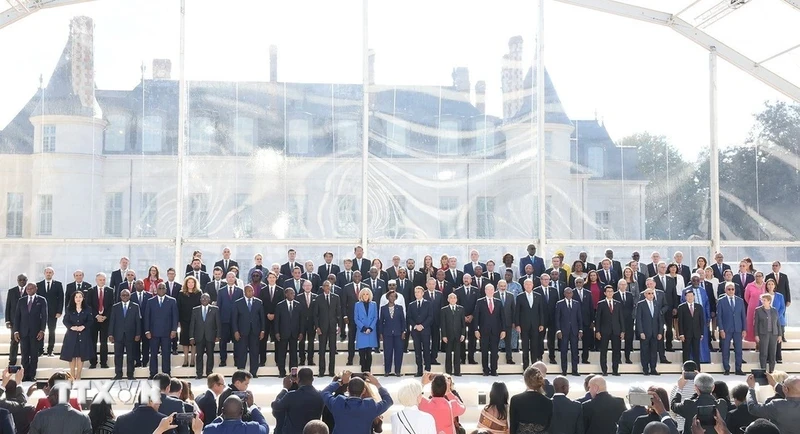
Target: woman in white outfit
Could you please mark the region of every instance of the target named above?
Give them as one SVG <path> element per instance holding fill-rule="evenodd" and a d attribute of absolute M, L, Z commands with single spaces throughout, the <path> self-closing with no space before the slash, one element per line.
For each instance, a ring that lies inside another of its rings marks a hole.
<path fill-rule="evenodd" d="M 419 410 L 417 406 L 422 396 L 423 389 L 420 381 L 409 379 L 401 382 L 400 387 L 397 393 L 399 404 L 405 407 L 402 411 L 395 412 L 391 417 L 391 429 L 393 434 L 436 434 L 435 420 L 431 414 Z"/>

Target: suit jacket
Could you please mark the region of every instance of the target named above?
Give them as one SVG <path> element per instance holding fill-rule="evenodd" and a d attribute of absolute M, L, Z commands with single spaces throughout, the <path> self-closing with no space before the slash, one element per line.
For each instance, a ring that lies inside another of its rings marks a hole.
<path fill-rule="evenodd" d="M 731 270 L 731 268 L 729 264 L 723 263 L 721 266 L 715 262 L 715 263 L 711 264 L 711 267 L 713 271 L 715 277 L 721 282 L 724 280 L 724 271 L 727 270 Z"/>
<path fill-rule="evenodd" d="M 647 339 L 656 338 L 658 334 L 663 334 L 664 318 L 659 309 L 659 305 L 655 299 L 653 301 L 653 308 L 654 310 L 652 316 L 649 308 L 648 301 L 645 299 L 637 303 L 636 310 L 636 331 L 635 329 L 636 338 L 639 339 L 641 334 L 645 334 Z M 632 426 L 633 419 L 631 423 Z"/>
<path fill-rule="evenodd" d="M 595 332 L 600 332 L 603 337 L 606 337 L 610 335 L 618 335 L 625 331 L 625 326 L 622 311 L 622 305 L 617 300 L 613 300 L 613 304 L 614 308 L 612 313 L 606 298 L 598 302 L 596 312 L 596 321 Z"/>
<path fill-rule="evenodd" d="M 230 295 L 229 289 L 227 285 L 218 293 L 217 300 L 217 306 L 219 309 L 220 319 L 221 323 L 226 324 L 231 323 L 234 306 L 235 301 L 244 297 L 243 290 L 237 287 L 234 287 L 234 294 L 232 298 Z"/>
<path fill-rule="evenodd" d="M 351 320 L 355 320 L 354 311 L 354 307 L 358 300 L 358 296 L 357 292 L 364 288 L 370 289 L 362 280 L 357 287 L 354 281 L 344 286 L 342 290 L 343 294 L 342 298 L 343 316 L 347 317 Z"/>
<path fill-rule="evenodd" d="M 542 258 L 534 255 L 532 259 L 528 254 L 520 258 L 519 271 L 520 276 L 525 275 L 525 271 L 526 265 L 531 264 L 533 267 L 533 276 L 541 276 L 545 271 L 545 267 L 544 262 Z"/>
<path fill-rule="evenodd" d="M 109 286 L 115 289 L 119 286 L 118 285 L 122 283 L 125 277 L 125 276 L 119 268 L 111 273 L 110 279 Z"/>
<path fill-rule="evenodd" d="M 564 298 L 563 292 L 567 285 L 566 283 L 560 280 L 553 280 L 551 279 L 549 287 L 557 289 L 556 290 L 557 295 L 558 293 L 558 298 L 559 300 L 563 298 Z"/>
<path fill-rule="evenodd" d="M 356 258 L 352 258 L 352 266 L 351 271 L 360 271 L 362 274 L 362 278 L 366 278 L 371 267 L 371 262 L 368 258 L 363 258 L 360 260 Z"/>
<path fill-rule="evenodd" d="M 538 327 L 545 325 L 546 321 L 545 305 L 544 300 L 540 294 L 532 291 L 533 302 L 532 306 L 528 303 L 527 294 L 524 292 L 516 296 L 514 320 L 513 323 L 524 330 L 529 329 L 536 331 L 538 334 Z"/>
<path fill-rule="evenodd" d="M 303 291 L 303 286 L 306 279 L 305 279 L 301 277 L 300 279 L 299 286 L 299 291 L 297 290 L 297 286 L 295 281 L 294 278 L 290 278 L 285 280 L 283 284 L 283 289 L 290 288 L 295 289 L 296 294 L 298 294 Z M 312 285 L 312 290 L 313 288 L 313 283 Z"/>
<path fill-rule="evenodd" d="M 471 285 L 468 289 L 462 286 L 455 290 L 457 297 L 457 304 L 464 307 L 466 317 L 467 316 L 474 315 L 477 300 L 480 296 L 477 288 Z"/>
<path fill-rule="evenodd" d="M 366 285 L 372 290 L 373 296 L 373 300 L 380 300 L 381 296 L 386 293 L 386 282 L 380 278 L 376 278 L 374 281 L 370 278 L 362 279 L 362 283 Z"/>
<path fill-rule="evenodd" d="M 197 306 L 192 309 L 192 313 L 189 330 L 189 338 L 193 339 L 197 342 L 204 342 L 213 344 L 215 340 L 221 338 L 221 321 L 218 307 L 210 304 L 209 303 L 205 321 L 203 319 L 202 313 L 203 305 Z"/>
<path fill-rule="evenodd" d="M 343 288 L 348 284 L 352 282 L 353 271 L 352 268 L 349 272 L 349 279 L 347 276 L 348 272 L 347 270 L 343 270 L 337 274 L 337 278 L 336 285 Z M 363 277 L 362 275 L 362 279 L 363 281 Z"/>
<path fill-rule="evenodd" d="M 385 339 L 388 336 L 401 336 L 407 329 L 405 314 L 404 315 L 405 308 L 396 303 L 394 313 L 394 317 L 391 317 L 389 311 L 389 306 L 388 304 L 381 307 L 378 322 L 378 334 Z M 423 304 L 431 305 L 429 301 Z M 429 333 L 431 330 L 424 330 Z M 417 306 L 415 302 L 413 306 Z"/>
<path fill-rule="evenodd" d="M 746 401 L 727 413 L 726 424 L 730 433 L 735 433 L 744 432 L 740 429 L 748 426 L 758 418 L 749 413 Z"/>
<path fill-rule="evenodd" d="M 462 271 L 455 269 L 449 269 L 445 271 L 445 280 L 449 282 L 452 288 L 457 288 L 463 285 L 463 278 L 464 274 Z M 454 276 L 455 273 L 455 278 Z"/>
<path fill-rule="evenodd" d="M 206 273 L 204 268 L 197 273 L 199 273 L 199 277 L 198 279 L 200 284 L 200 288 L 205 288 L 208 283 L 212 280 L 208 273 Z M 193 270 L 191 271 L 187 271 L 185 275 L 185 277 L 192 276 L 194 276 L 194 272 Z"/>
<path fill-rule="evenodd" d="M 414 286 L 410 280 L 406 279 L 396 279 L 396 291 L 403 295 L 404 299 L 407 303 L 411 300 L 415 299 L 414 292 Z"/>
<path fill-rule="evenodd" d="M 177 297 L 181 291 L 182 287 L 181 283 L 176 282 L 172 282 L 166 281 L 163 283 L 166 285 L 167 289 L 166 295 L 168 295 L 172 297 L 177 299 Z M 170 289 L 170 285 L 172 286 Z"/>
<path fill-rule="evenodd" d="M 411 282 L 414 287 L 419 286 L 425 287 L 426 281 L 427 279 L 424 273 L 417 270 L 407 270 L 407 277 Z"/>
<path fill-rule="evenodd" d="M 513 323 L 515 312 L 515 296 L 510 292 L 506 291 L 505 294 L 501 294 L 499 291 L 494 293 L 494 297 L 500 304 L 503 311 L 504 327 L 508 332 L 511 327 Z"/>
<path fill-rule="evenodd" d="M 139 294 L 135 290 L 131 295 L 130 301 L 135 303 L 139 306 L 140 322 L 144 323 L 144 309 L 146 306 L 146 304 L 152 296 L 149 292 L 143 291 Z M 144 332 L 144 330 L 141 331 Z"/>
<path fill-rule="evenodd" d="M 273 412 L 284 412 L 284 418 L 281 430 L 281 434 L 302 434 L 304 427 L 309 421 L 321 418 L 322 412 L 324 405 L 321 394 L 313 385 L 299 386 L 296 390 L 288 391 L 284 389 L 277 396 L 271 405 Z"/>
<path fill-rule="evenodd" d="M 48 314 L 51 318 L 55 318 L 56 314 L 62 314 L 64 307 L 64 291 L 62 283 L 55 280 L 51 280 L 50 291 L 45 293 L 45 281 L 43 280 L 36 284 L 37 286 L 37 294 L 42 296 L 46 299 L 48 306 Z"/>
<path fill-rule="evenodd" d="M 193 406 L 189 404 L 174 397 L 161 393 L 161 403 L 159 407 L 159 412 L 162 411 L 169 412 L 165 414 L 187 412 L 194 412 Z"/>
<path fill-rule="evenodd" d="M 326 302 L 325 294 L 323 293 L 317 298 L 315 304 L 313 305 L 315 328 L 319 328 L 323 333 L 327 333 L 331 329 L 335 334 L 337 325 L 344 328 L 341 302 L 340 297 L 332 292 L 330 294 L 330 307 Z"/>
<path fill-rule="evenodd" d="M 227 274 L 232 266 L 239 268 L 239 265 L 237 261 L 233 260 L 228 260 L 228 265 L 226 268 L 225 264 L 224 259 L 222 259 L 216 262 L 215 261 L 214 268 L 218 267 L 222 268 L 223 272 L 223 280 L 225 279 L 224 278 Z"/>
<path fill-rule="evenodd" d="M 631 434 L 633 431 L 633 427 L 635 423 L 637 418 L 647 415 L 647 409 L 642 406 L 632 406 L 631 408 L 623 412 L 618 422 L 618 427 L 617 434 Z"/>
<path fill-rule="evenodd" d="M 571 400 L 562 394 L 555 394 L 551 399 L 553 403 L 553 415 L 551 424 L 548 430 L 548 434 L 585 434 L 581 403 Z"/>
<path fill-rule="evenodd" d="M 755 309 L 755 334 L 761 338 L 768 336 L 772 337 L 781 335 L 778 317 L 779 317 L 777 309 L 771 306 L 769 316 L 764 306 L 760 306 Z M 772 323 L 772 330 L 768 331 L 769 323 Z"/>
<path fill-rule="evenodd" d="M 744 289 L 746 288 L 748 284 L 755 281 L 753 274 L 747 273 L 745 276 L 744 282 L 742 282 L 741 275 L 737 272 L 736 271 L 733 275 L 732 281 L 737 284 L 742 288 Z"/>
<path fill-rule="evenodd" d="M 212 280 L 204 287 L 204 292 L 209 294 L 212 303 L 216 303 L 218 296 L 218 292 L 222 290 L 227 287 L 227 282 L 222 279 L 219 283 L 219 290 L 217 290 L 217 285 L 216 281 Z"/>
<path fill-rule="evenodd" d="M 46 299 L 36 294 L 29 311 L 27 306 L 28 300 L 26 294 L 17 304 L 13 326 L 13 332 L 19 333 L 21 337 L 31 336 L 35 336 L 40 332 L 44 332 L 47 324 L 48 312 L 48 305 Z"/>
<path fill-rule="evenodd" d="M 616 274 L 613 268 L 609 270 L 610 272 L 610 280 L 606 275 L 606 271 L 599 266 L 597 272 L 598 277 L 598 281 L 599 281 L 601 285 L 601 290 L 604 286 L 609 285 L 613 286 L 615 292 L 617 289 L 617 285 L 620 278 L 620 274 Z"/>
<path fill-rule="evenodd" d="M 365 399 L 353 398 L 343 395 L 332 395 L 339 387 L 339 382 L 333 382 L 323 390 L 322 395 L 323 401 L 325 405 L 330 411 L 336 420 L 336 422 L 331 434 L 346 434 L 365 433 L 371 426 L 374 419 L 385 412 L 393 405 L 393 401 L 390 395 L 386 389 L 382 387 L 377 389 L 382 401 L 378 402 L 370 398 Z"/>
<path fill-rule="evenodd" d="M 262 301 L 265 314 L 274 314 L 278 303 L 279 303 L 285 299 L 284 288 L 276 284 L 272 290 L 270 290 L 269 285 L 260 291 L 259 298 Z"/>
<path fill-rule="evenodd" d="M 234 302 L 231 318 L 231 332 L 239 332 L 241 336 L 246 337 L 252 334 L 259 334 L 265 330 L 265 314 L 263 309 L 263 305 L 260 299 L 253 297 L 252 302 L 252 310 L 248 310 L 247 301 L 244 297 Z"/>
<path fill-rule="evenodd" d="M 549 287 L 545 288 L 541 286 L 534 288 L 533 292 L 539 294 L 544 304 L 544 325 L 550 327 L 555 325 L 555 311 L 556 305 L 559 300 L 559 297 L 557 289 L 553 287 Z M 545 289 L 548 295 L 549 296 L 545 297 Z"/>
<path fill-rule="evenodd" d="M 210 425 L 206 425 L 202 432 L 205 434 L 268 434 L 268 427 L 264 422 L 264 424 L 254 421 L 244 421 L 236 419 L 229 420 L 225 420 L 221 417 L 217 417 Z M 255 414 L 254 410 L 251 414 Z"/>
<path fill-rule="evenodd" d="M 456 311 L 454 312 L 449 304 L 441 308 L 440 312 L 441 336 L 442 338 L 446 337 L 450 340 L 459 340 L 460 336 L 466 336 L 465 317 L 463 306 L 456 305 Z"/>
<path fill-rule="evenodd" d="M 746 311 L 743 300 L 738 297 L 734 297 L 734 306 L 732 307 L 728 298 L 725 296 L 719 299 L 717 303 L 717 324 L 720 331 L 725 331 L 727 336 L 733 333 L 740 333 L 746 329 Z"/>
<path fill-rule="evenodd" d="M 680 303 L 680 296 L 677 291 L 677 281 L 671 278 L 667 275 L 664 275 L 664 281 L 666 282 L 666 286 L 662 283 L 660 275 L 657 275 L 653 277 L 656 284 L 656 289 L 664 291 L 666 304 L 669 306 L 669 309 L 676 309 Z"/>
<path fill-rule="evenodd" d="M 500 273 L 494 271 L 490 272 L 486 271 L 485 273 L 484 271 L 484 276 L 496 287 L 498 282 L 505 277 L 501 276 Z"/>
<path fill-rule="evenodd" d="M 658 273 L 657 266 L 658 265 L 651 262 L 652 263 L 647 264 L 647 271 L 648 277 L 653 277 L 657 275 Z"/>
<path fill-rule="evenodd" d="M 628 327 L 633 323 L 635 314 L 636 302 L 634 295 L 630 291 L 626 291 L 625 296 L 625 302 L 622 301 L 622 295 L 618 290 L 613 296 L 614 300 L 619 301 L 622 307 L 623 320 Z"/>
<path fill-rule="evenodd" d="M 292 300 L 292 309 L 290 313 L 289 306 L 290 301 L 287 299 L 279 303 L 276 309 L 274 324 L 275 329 L 275 333 L 281 335 L 280 341 L 297 340 L 298 336 L 303 332 L 301 327 L 303 314 L 303 306 L 296 300 Z"/>
<path fill-rule="evenodd" d="M 614 397 L 606 392 L 601 392 L 596 394 L 594 398 L 582 404 L 583 415 L 584 419 L 584 426 L 586 433 L 595 434 L 615 434 L 617 429 L 617 423 L 621 415 L 626 410 L 625 401 L 621 398 Z"/>
<path fill-rule="evenodd" d="M 157 411 L 151 407 L 146 405 L 139 405 L 129 412 L 118 417 L 114 429 L 114 434 L 134 434 L 151 433 L 157 428 L 160 422 L 166 415 Z"/>
<path fill-rule="evenodd" d="M 558 279 L 563 285 L 565 287 L 568 281 L 568 276 L 566 270 L 562 267 L 561 266 L 558 270 L 559 274 L 559 279 Z M 545 270 L 545 273 L 552 275 L 552 271 L 554 271 L 554 267 L 550 267 Z"/>
<path fill-rule="evenodd" d="M 720 298 L 726 295 L 725 290 L 725 286 L 728 282 L 721 281 L 718 286 L 716 294 L 716 298 Z M 735 295 L 740 298 L 744 299 L 744 291 L 742 287 L 735 283 L 734 282 Z"/>
<path fill-rule="evenodd" d="M 469 262 L 464 265 L 463 270 L 464 273 L 467 274 L 474 276 L 474 266 L 472 262 Z M 479 265 L 484 272 L 487 270 L 486 264 L 479 261 L 477 265 Z"/>
<path fill-rule="evenodd" d="M 444 296 L 439 291 L 435 290 L 432 298 L 429 291 L 426 289 L 423 294 L 423 298 L 428 301 L 431 302 L 433 318 L 433 322 L 432 327 L 437 328 L 437 329 L 441 326 L 440 320 L 441 316 L 440 315 L 441 308 L 445 306 L 447 303 Z M 406 298 L 408 304 L 410 304 L 410 299 Z"/>
<path fill-rule="evenodd" d="M 76 290 L 76 282 L 72 282 L 66 285 L 65 298 L 66 307 L 68 308 L 73 305 L 72 299 L 73 295 Z M 88 290 L 93 286 L 89 283 L 84 281 L 80 283 L 80 288 L 79 288 L 84 295 L 84 298 L 86 298 Z"/>
<path fill-rule="evenodd" d="M 186 275 L 187 275 L 194 270 L 192 268 L 191 262 L 186 265 L 185 270 Z M 201 264 L 200 271 L 207 272 L 207 268 L 205 264 L 201 262 Z"/>
<path fill-rule="evenodd" d="M 424 326 L 423 333 L 429 333 L 433 325 L 435 313 L 434 307 L 432 302 L 428 301 L 423 298 L 421 306 L 418 307 L 418 302 L 415 300 L 408 302 L 408 313 L 405 315 L 408 326 L 412 328 L 418 325 Z"/>
<path fill-rule="evenodd" d="M 103 287 L 103 307 L 100 306 L 99 297 L 99 290 L 97 286 L 95 286 L 88 290 L 86 303 L 93 313 L 93 315 L 103 314 L 105 316 L 110 316 L 112 308 L 115 302 L 114 292 L 112 288 L 108 287 Z M 102 307 L 102 313 L 100 312 Z"/>
<path fill-rule="evenodd" d="M 493 283 L 486 277 L 482 275 L 480 278 L 476 277 L 473 278 L 472 282 L 473 286 L 477 287 L 481 293 L 483 293 L 485 289 L 486 285 Z"/>
<path fill-rule="evenodd" d="M 691 315 L 688 302 L 685 302 L 678 306 L 678 335 L 683 335 L 687 338 L 700 338 L 703 334 L 703 328 L 706 324 L 703 308 L 699 303 L 694 302 L 694 315 Z"/>
<path fill-rule="evenodd" d="M 322 281 L 326 280 L 329 274 L 333 274 L 338 276 L 340 269 L 339 265 L 334 264 L 330 264 L 324 263 L 317 268 L 317 273 Z"/>
<path fill-rule="evenodd" d="M 385 270 L 387 274 L 388 281 L 389 280 L 397 279 L 398 277 L 398 272 L 399 266 L 396 270 L 394 266 L 390 266 L 389 268 Z"/>
<path fill-rule="evenodd" d="M 69 404 L 59 404 L 41 411 L 36 414 L 30 426 L 29 434 L 36 434 L 61 433 L 68 434 L 92 434 L 92 426 L 88 415 L 74 409 Z"/>
<path fill-rule="evenodd" d="M 682 399 L 681 393 L 677 393 L 673 398 L 671 402 L 671 408 L 674 413 L 685 418 L 684 427 L 684 433 L 691 433 L 691 426 L 696 415 L 698 406 L 716 406 L 720 415 L 723 420 L 727 417 L 728 409 L 727 403 L 723 399 L 717 400 L 710 394 L 701 394 L 694 399 Z M 715 434 L 714 427 L 706 427 L 706 434 Z"/>
<path fill-rule="evenodd" d="M 779 278 L 775 291 L 780 293 L 784 296 L 786 304 L 787 303 L 791 302 L 791 296 L 789 282 L 787 275 L 779 272 Z M 771 279 L 775 280 L 775 273 L 771 272 L 765 277 L 765 281 Z"/>
<path fill-rule="evenodd" d="M 505 320 L 503 314 L 503 309 L 498 299 L 493 299 L 493 310 L 490 311 L 487 297 L 483 297 L 476 302 L 473 324 L 476 326 L 475 331 L 481 332 L 482 337 L 492 335 L 499 337 L 500 333 L 505 331 Z"/>
<path fill-rule="evenodd" d="M 555 315 L 555 324 L 556 330 L 561 331 L 565 339 L 572 336 L 578 336 L 578 334 L 583 328 L 581 303 L 573 299 L 571 308 L 569 307 L 566 299 L 559 301 L 556 306 Z"/>
<path fill-rule="evenodd" d="M 579 293 L 577 287 L 573 292 L 573 299 L 578 301 L 581 303 L 582 321 L 584 328 L 590 327 L 595 320 L 595 308 L 596 304 L 593 300 L 592 294 L 590 290 L 584 288 Z"/>
<path fill-rule="evenodd" d="M 7 290 L 7 295 L 5 307 L 5 321 L 9 324 L 13 324 L 15 317 L 16 312 L 17 304 L 21 296 L 25 296 L 24 288 L 21 292 L 19 286 L 15 286 Z"/>
<path fill-rule="evenodd" d="M 308 280 L 312 282 L 312 292 L 316 294 L 320 293 L 320 286 L 322 281 L 320 275 L 316 273 L 312 273 L 304 272 L 301 276 L 302 279 Z"/>
<path fill-rule="evenodd" d="M 534 275 L 522 275 L 518 280 L 519 285 L 524 288 L 524 283 L 527 279 L 531 279 L 533 283 L 534 287 L 534 288 L 540 286 L 540 278 Z"/>
<path fill-rule="evenodd" d="M 307 301 L 305 292 L 301 292 L 295 299 L 301 306 L 301 329 L 314 328 L 314 319 L 313 315 L 314 311 L 314 307 L 316 300 L 319 296 L 313 292 L 309 294 L 310 301 L 307 305 Z"/>
<path fill-rule="evenodd" d="M 445 303 L 447 303 L 446 298 L 454 291 L 454 287 L 451 285 L 449 281 L 445 279 L 446 280 L 440 281 L 436 280 L 436 290 L 441 292 L 445 299 Z"/>
<path fill-rule="evenodd" d="M 177 328 L 179 320 L 176 300 L 169 296 L 164 296 L 163 304 L 159 307 L 159 296 L 154 296 L 148 300 L 145 309 L 145 322 L 144 331 L 151 333 L 152 337 L 169 337 L 172 332 L 177 332 Z"/>
<path fill-rule="evenodd" d="M 209 424 L 216 418 L 217 413 L 216 398 L 211 390 L 206 390 L 204 393 L 197 397 L 195 401 L 203 415 L 202 420 L 205 426 Z"/>
<path fill-rule="evenodd" d="M 278 277 L 283 277 L 284 280 L 288 280 L 292 279 L 293 273 L 293 267 L 300 267 L 303 272 L 305 271 L 304 264 L 296 260 L 295 260 L 293 264 L 288 261 L 280 266 L 280 276 Z"/>
<path fill-rule="evenodd" d="M 123 302 L 118 302 L 107 312 L 110 312 L 109 327 L 109 336 L 113 336 L 115 341 L 122 342 L 134 342 L 134 337 L 142 337 L 142 326 L 140 306 L 133 302 L 129 302 L 127 314 L 124 314 L 123 306 Z"/>
<path fill-rule="evenodd" d="M 687 265 L 683 264 L 682 264 L 677 267 L 679 268 L 678 273 L 679 274 L 683 276 L 685 284 L 689 285 L 691 282 L 691 274 L 692 274 L 690 269 Z"/>

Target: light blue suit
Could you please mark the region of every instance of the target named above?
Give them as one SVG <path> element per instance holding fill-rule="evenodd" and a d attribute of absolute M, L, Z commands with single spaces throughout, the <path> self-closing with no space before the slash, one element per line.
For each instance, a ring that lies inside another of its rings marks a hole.
<path fill-rule="evenodd" d="M 356 338 L 356 349 L 373 348 L 378 348 L 378 333 L 377 328 L 378 312 L 376 302 L 369 302 L 369 310 L 365 310 L 364 302 L 360 301 L 355 304 L 355 321 L 357 333 Z M 372 330 L 369 334 L 363 332 L 367 328 Z"/>
<path fill-rule="evenodd" d="M 742 365 L 742 332 L 746 330 L 746 315 L 744 301 L 738 297 L 733 296 L 734 304 L 732 307 L 727 295 L 717 299 L 717 323 L 719 330 L 725 332 L 725 338 L 721 340 L 722 363 L 725 371 L 730 371 L 730 347 L 731 341 L 733 341 L 735 357 L 735 371 L 741 371 Z"/>

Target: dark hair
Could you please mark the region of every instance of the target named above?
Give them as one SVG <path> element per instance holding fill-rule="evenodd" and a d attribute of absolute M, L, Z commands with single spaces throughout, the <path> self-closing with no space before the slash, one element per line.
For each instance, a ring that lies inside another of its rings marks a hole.
<path fill-rule="evenodd" d="M 327 425 L 320 420 L 316 419 L 308 422 L 303 429 L 302 434 L 329 434 L 329 429 Z"/>
<path fill-rule="evenodd" d="M 645 427 L 642 434 L 666 434 L 670 433 L 669 427 L 665 424 L 661 422 L 657 421 L 650 421 Z"/>
<path fill-rule="evenodd" d="M 309 368 L 305 367 L 298 370 L 297 376 L 298 380 L 298 383 L 303 384 L 312 384 L 313 380 L 313 371 Z"/>
<path fill-rule="evenodd" d="M 712 395 L 717 399 L 722 399 L 728 404 L 730 404 L 730 395 L 728 385 L 723 381 L 715 381 L 713 390 Z"/>
<path fill-rule="evenodd" d="M 766 419 L 760 418 L 751 423 L 745 430 L 744 433 L 747 434 L 780 434 L 780 430 L 773 423 Z"/>
<path fill-rule="evenodd" d="M 578 264 L 580 264 L 581 270 L 583 272 L 585 272 L 583 261 L 577 260 L 573 262 L 572 267 L 572 271 L 574 272 L 577 267 Z"/>
<path fill-rule="evenodd" d="M 71 301 L 70 310 L 73 311 L 77 311 L 77 304 L 76 300 L 75 300 L 78 294 L 82 295 L 83 299 L 81 303 L 81 307 L 82 309 L 86 309 L 86 297 L 84 293 L 81 291 L 77 290 L 72 294 Z"/>
<path fill-rule="evenodd" d="M 169 385 L 169 393 L 176 393 L 181 391 L 183 387 L 183 385 L 180 380 L 176 379 L 171 379 Z"/>
<path fill-rule="evenodd" d="M 431 393 L 433 397 L 444 397 L 446 393 L 447 389 L 447 381 L 444 375 L 436 375 L 433 379 L 431 383 Z"/>
<path fill-rule="evenodd" d="M 494 382 L 490 391 L 488 404 L 485 408 L 494 407 L 497 411 L 499 420 L 505 420 L 507 417 L 509 394 L 506 384 L 502 382 Z"/>
<path fill-rule="evenodd" d="M 348 394 L 349 392 L 350 397 L 356 397 L 360 398 L 362 395 L 366 386 L 365 382 L 361 378 L 355 377 L 351 377 L 351 378 L 347 386 Z"/>
<path fill-rule="evenodd" d="M 748 386 L 744 384 L 739 384 L 732 389 L 731 394 L 734 400 L 741 402 L 745 402 L 747 397 L 748 391 Z"/>
<path fill-rule="evenodd" d="M 647 390 L 655 392 L 661 401 L 663 406 L 664 406 L 665 410 L 670 411 L 670 401 L 669 396 L 665 389 L 660 387 L 651 387 Z M 650 413 L 655 413 L 651 406 Z"/>
<path fill-rule="evenodd" d="M 170 388 L 171 380 L 170 376 L 168 374 L 162 373 L 157 373 L 153 378 L 153 380 L 157 382 L 159 389 L 163 391 L 163 390 L 168 389 Z"/>
<path fill-rule="evenodd" d="M 243 370 L 238 370 L 236 371 L 235 371 L 231 378 L 231 383 L 242 382 L 252 378 L 252 374 L 250 372 Z"/>
<path fill-rule="evenodd" d="M 90 406 L 89 412 L 89 416 L 93 430 L 92 432 L 96 434 L 100 432 L 100 429 L 107 420 L 115 420 L 115 418 L 111 404 L 101 401 L 93 401 Z"/>

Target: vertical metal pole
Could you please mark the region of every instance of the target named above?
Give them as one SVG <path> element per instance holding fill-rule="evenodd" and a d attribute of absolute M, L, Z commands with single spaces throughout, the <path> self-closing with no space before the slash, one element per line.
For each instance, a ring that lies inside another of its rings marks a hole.
<path fill-rule="evenodd" d="M 546 212 L 547 206 L 546 202 L 545 167 L 545 133 L 544 129 L 545 119 L 545 83 L 544 79 L 545 73 L 544 60 L 543 56 L 544 52 L 544 0 L 538 0 L 538 28 L 536 62 L 536 94 L 537 137 L 536 141 L 538 160 L 538 190 L 539 194 L 538 207 L 538 232 L 540 244 L 539 249 L 541 255 L 547 255 L 546 250 L 546 226 L 548 222 L 546 220 Z"/>
<path fill-rule="evenodd" d="M 719 167 L 718 124 L 717 99 L 717 55 L 716 48 L 712 46 L 710 50 L 709 59 L 709 88 L 710 140 L 710 189 L 711 253 L 712 255 L 720 249 L 720 206 Z"/>
<path fill-rule="evenodd" d="M 178 167 L 177 174 L 176 201 L 177 205 L 176 216 L 175 258 L 174 266 L 176 270 L 181 270 L 180 265 L 181 261 L 183 230 L 184 188 L 184 179 L 185 175 L 184 171 L 185 141 L 185 128 L 187 108 L 186 93 L 185 68 L 185 0 L 180 0 L 180 41 L 179 64 L 179 92 L 178 123 L 177 162 Z"/>
<path fill-rule="evenodd" d="M 369 141 L 369 93 L 370 89 L 369 82 L 369 54 L 368 31 L 368 0 L 362 0 L 362 173 L 361 230 L 361 244 L 364 249 L 366 255 L 369 251 L 367 243 L 368 233 L 368 159 L 369 151 L 368 147 Z"/>

